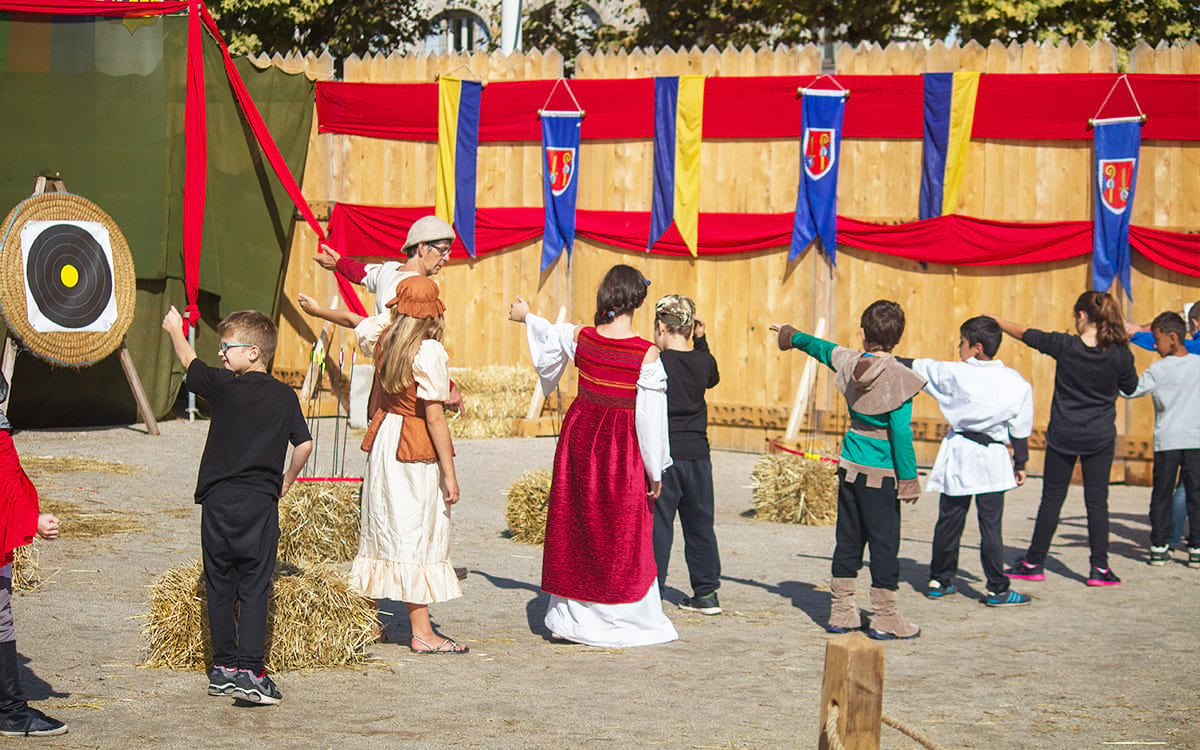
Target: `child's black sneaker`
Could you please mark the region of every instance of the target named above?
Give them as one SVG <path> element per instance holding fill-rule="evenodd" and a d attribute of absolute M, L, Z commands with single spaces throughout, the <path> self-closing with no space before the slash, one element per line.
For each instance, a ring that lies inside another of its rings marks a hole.
<path fill-rule="evenodd" d="M 939 599 L 956 593 L 957 589 L 953 583 L 943 583 L 936 579 L 932 579 L 928 582 L 925 594 L 926 597 L 932 599 Z"/>
<path fill-rule="evenodd" d="M 1154 546 L 1152 545 L 1149 550 L 1148 563 L 1153 566 L 1164 566 L 1170 561 L 1171 557 L 1170 547 L 1166 545 L 1160 546 Z"/>
<path fill-rule="evenodd" d="M 1004 575 L 1010 578 L 1033 581 L 1040 581 L 1045 580 L 1044 570 L 1042 565 L 1032 565 L 1021 559 L 1008 569 L 1004 571 Z"/>
<path fill-rule="evenodd" d="M 710 592 L 708 594 L 685 598 L 679 603 L 679 608 L 684 610 L 691 611 L 706 615 L 719 615 L 723 611 L 719 604 L 718 598 L 716 592 Z"/>
<path fill-rule="evenodd" d="M 1119 585 L 1122 581 L 1111 570 L 1111 568 L 1102 568 L 1092 567 L 1086 582 L 1088 586 L 1112 586 Z"/>
<path fill-rule="evenodd" d="M 1200 548 L 1193 547 L 1189 547 L 1188 552 L 1188 560 L 1187 565 L 1191 568 L 1200 568 Z"/>
<path fill-rule="evenodd" d="M 21 706 L 0 716 L 0 736 L 9 737 L 28 737 L 57 736 L 67 733 L 68 729 L 66 724 L 45 714 L 21 701 Z"/>
<path fill-rule="evenodd" d="M 259 704 L 277 704 L 281 702 L 283 696 L 264 669 L 261 674 L 256 675 L 247 669 L 238 669 L 235 678 L 236 685 L 231 692 L 233 698 Z"/>
<path fill-rule="evenodd" d="M 232 669 L 221 666 L 215 665 L 208 671 L 208 694 L 212 696 L 227 696 L 231 694 L 236 686 L 236 679 L 237 668 Z"/>
<path fill-rule="evenodd" d="M 1019 606 L 1031 603 L 1031 597 L 1027 595 L 1011 590 L 1000 593 L 987 592 L 986 596 L 981 600 L 984 604 L 990 607 L 998 607 Z"/>

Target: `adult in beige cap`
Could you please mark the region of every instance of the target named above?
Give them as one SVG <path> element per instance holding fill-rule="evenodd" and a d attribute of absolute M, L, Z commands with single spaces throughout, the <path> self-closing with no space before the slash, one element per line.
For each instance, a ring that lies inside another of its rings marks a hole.
<path fill-rule="evenodd" d="M 314 257 L 316 262 L 327 270 L 337 271 L 350 281 L 364 286 L 376 296 L 375 315 L 387 312 L 386 303 L 394 296 L 398 283 L 409 276 L 420 274 L 427 277 L 436 275 L 449 258 L 450 248 L 456 235 L 451 225 L 436 216 L 430 215 L 416 220 L 410 227 L 403 248 L 407 260 L 403 262 L 392 260 L 381 263 L 366 264 L 344 257 L 327 244 L 322 243 L 321 247 L 325 252 Z M 346 325 L 341 319 L 336 320 L 319 314 L 305 306 L 305 296 L 301 294 L 301 306 L 305 311 L 339 324 Z"/>

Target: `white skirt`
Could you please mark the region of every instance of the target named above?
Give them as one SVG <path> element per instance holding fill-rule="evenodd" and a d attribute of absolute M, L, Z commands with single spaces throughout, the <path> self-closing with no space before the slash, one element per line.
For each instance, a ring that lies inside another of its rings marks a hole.
<path fill-rule="evenodd" d="M 425 605 L 461 597 L 461 589 L 448 554 L 451 514 L 450 506 L 446 505 L 441 470 L 437 462 L 398 462 L 395 457 L 403 416 L 387 413 L 380 427 L 372 450 L 368 456 L 361 501 L 359 548 L 352 565 L 349 582 L 351 589 L 371 598 L 380 598 Z"/>
<path fill-rule="evenodd" d="M 569 599 L 552 594 L 544 622 L 554 637 L 598 647 L 619 648 L 652 645 L 678 640 L 677 630 L 663 612 L 657 580 L 653 580 L 645 597 L 635 603 L 605 604 Z"/>

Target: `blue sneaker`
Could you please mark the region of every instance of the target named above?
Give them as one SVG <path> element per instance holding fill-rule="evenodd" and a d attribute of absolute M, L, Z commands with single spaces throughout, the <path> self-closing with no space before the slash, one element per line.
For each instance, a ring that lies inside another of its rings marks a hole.
<path fill-rule="evenodd" d="M 936 579 L 932 579 L 928 582 L 925 597 L 932 599 L 939 599 L 956 593 L 957 589 L 953 583 L 943 583 Z"/>
<path fill-rule="evenodd" d="M 1001 593 L 996 593 L 988 592 L 986 596 L 981 600 L 984 604 L 990 607 L 1004 607 L 1025 605 L 1031 603 L 1031 597 L 1012 590 Z"/>

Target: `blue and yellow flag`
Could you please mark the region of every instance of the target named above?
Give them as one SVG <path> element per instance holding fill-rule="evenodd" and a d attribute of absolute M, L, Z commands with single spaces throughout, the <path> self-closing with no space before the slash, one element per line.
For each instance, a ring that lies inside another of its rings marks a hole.
<path fill-rule="evenodd" d="M 970 138 L 980 77 L 979 72 L 957 72 L 953 73 L 928 73 L 924 75 L 924 137 L 922 179 L 920 191 L 919 218 L 926 219 L 956 212 Z"/>
<path fill-rule="evenodd" d="M 453 225 L 469 255 L 475 256 L 475 216 L 477 160 L 479 120 L 482 85 L 480 81 L 468 81 L 442 76 L 438 82 L 438 150 L 435 203 L 435 215 Z"/>
<path fill-rule="evenodd" d="M 705 77 L 698 74 L 674 77 L 656 77 L 655 82 L 655 109 L 653 195 L 650 231 L 647 249 L 651 249 L 674 222 L 693 257 L 697 255 L 700 188 L 700 155 Z"/>

